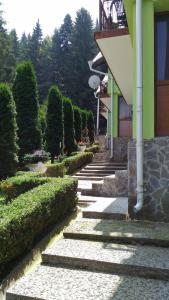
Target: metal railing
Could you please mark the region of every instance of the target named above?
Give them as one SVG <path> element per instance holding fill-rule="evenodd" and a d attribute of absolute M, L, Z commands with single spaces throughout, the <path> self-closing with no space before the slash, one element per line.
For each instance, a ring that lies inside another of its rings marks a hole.
<path fill-rule="evenodd" d="M 127 21 L 125 12 L 123 4 L 123 0 L 99 0 L 99 15 L 100 31 L 111 30 L 117 28 L 123 28 L 127 27 Z"/>

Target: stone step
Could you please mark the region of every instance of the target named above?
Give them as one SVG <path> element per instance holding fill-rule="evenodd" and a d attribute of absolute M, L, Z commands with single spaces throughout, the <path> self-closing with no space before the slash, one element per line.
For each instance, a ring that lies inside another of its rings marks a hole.
<path fill-rule="evenodd" d="M 104 173 L 100 173 L 92 172 L 94 173 L 88 172 L 90 173 L 84 173 L 80 171 L 81 172 L 75 173 L 75 176 L 82 177 L 86 176 L 85 177 L 87 176 L 88 177 L 105 177 L 110 175 L 111 174 Z"/>
<path fill-rule="evenodd" d="M 111 198 L 99 197 L 98 201 L 95 203 L 91 205 L 86 209 L 82 210 L 82 214 L 83 218 L 106 219 L 111 219 L 124 220 L 128 219 L 128 199 L 127 197 L 121 198 Z"/>
<path fill-rule="evenodd" d="M 118 300 L 151 300 L 165 300 L 169 299 L 169 282 L 160 280 L 149 279 L 125 276 L 121 276 L 103 273 L 104 272 L 94 272 L 86 270 L 80 270 L 67 268 L 46 266 L 42 265 L 29 274 L 20 279 L 13 287 L 9 289 L 6 296 L 6 300 L 73 300 L 111 300 L 109 299 Z"/>
<path fill-rule="evenodd" d="M 142 221 L 124 221 L 112 220 L 83 218 L 67 228 L 64 232 L 64 237 L 66 238 L 77 239 L 94 240 L 106 242 L 116 242 L 125 244 L 126 243 L 138 243 L 148 245 L 155 245 L 160 246 L 169 247 L 169 224 L 167 223 L 150 222 Z"/>
<path fill-rule="evenodd" d="M 94 202 L 98 201 L 98 197 L 86 196 L 81 195 L 81 193 L 78 193 L 78 202 L 83 202 L 96 203 Z"/>
<path fill-rule="evenodd" d="M 103 166 L 101 165 L 110 166 L 127 166 L 127 163 L 115 163 L 107 161 L 94 161 L 89 164 L 87 165 L 91 166 L 94 165 L 92 166 L 98 165 Z"/>
<path fill-rule="evenodd" d="M 53 265 L 63 265 L 67 267 L 85 268 L 85 269 L 123 275 L 131 275 L 144 277 L 158 279 L 169 279 L 169 249 L 165 248 L 148 246 L 133 245 L 129 245 L 88 241 L 68 239 L 61 239 L 42 253 L 42 263 Z"/>
<path fill-rule="evenodd" d="M 81 174 L 94 174 L 92 173 L 97 174 L 105 174 L 110 175 L 115 173 L 115 170 L 111 169 L 113 170 L 101 169 L 102 170 L 94 169 L 83 169 L 78 172 Z"/>
<path fill-rule="evenodd" d="M 103 180 L 103 176 L 98 177 L 100 176 L 78 176 L 74 175 L 71 177 L 82 180 L 94 181 L 98 180 L 96 181 Z"/>

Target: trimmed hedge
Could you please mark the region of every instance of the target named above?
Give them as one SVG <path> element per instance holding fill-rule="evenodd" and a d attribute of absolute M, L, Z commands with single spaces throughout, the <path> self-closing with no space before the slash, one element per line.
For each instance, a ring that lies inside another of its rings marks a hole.
<path fill-rule="evenodd" d="M 91 162 L 93 158 L 93 153 L 89 153 L 89 152 L 87 153 L 79 153 L 72 156 L 64 159 L 62 162 L 63 163 L 58 163 L 51 165 L 46 165 L 47 168 L 46 175 L 52 177 L 63 177 L 66 173 L 67 175 L 72 174 L 79 169 L 84 165 Z"/>
<path fill-rule="evenodd" d="M 45 175 L 48 177 L 63 177 L 66 173 L 66 168 L 64 164 L 64 162 L 59 163 L 53 164 L 47 166 L 47 171 L 46 169 Z"/>
<path fill-rule="evenodd" d="M 16 198 L 11 204 L 4 206 L 4 209 L 1 214 L 0 231 L 0 274 L 5 270 L 6 264 L 11 262 L 32 247 L 33 243 L 40 233 L 41 233 L 50 225 L 55 223 L 68 212 L 71 212 L 76 205 L 77 201 L 76 193 L 77 191 L 77 181 L 70 177 L 66 178 L 50 179 L 50 182 L 35 188 Z"/>
<path fill-rule="evenodd" d="M 93 158 L 93 153 L 89 153 L 91 152 L 87 153 L 82 153 L 78 154 L 75 156 L 70 157 L 65 159 L 64 162 L 65 165 L 67 169 L 67 174 L 72 174 L 79 169 L 84 165 L 88 163 L 92 162 Z"/>
<path fill-rule="evenodd" d="M 100 150 L 100 147 L 98 145 L 94 145 L 90 147 L 86 149 L 85 148 L 85 152 L 89 152 L 96 153 Z"/>
<path fill-rule="evenodd" d="M 22 194 L 38 186 L 48 182 L 49 180 L 48 178 L 42 177 L 34 177 L 30 175 L 24 175 L 20 176 L 12 177 L 0 183 L 0 192 L 4 194 L 6 198 L 6 203 L 17 197 Z"/>

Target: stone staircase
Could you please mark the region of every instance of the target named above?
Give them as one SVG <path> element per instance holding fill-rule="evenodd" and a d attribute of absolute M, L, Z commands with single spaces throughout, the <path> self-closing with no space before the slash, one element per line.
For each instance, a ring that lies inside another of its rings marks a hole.
<path fill-rule="evenodd" d="M 79 179 L 79 204 L 82 214 L 74 223 L 64 230 L 62 239 L 54 243 L 42 253 L 42 264 L 32 272 L 23 277 L 12 287 L 7 292 L 6 299 L 9 300 L 75 300 L 99 300 L 124 300 L 169 300 L 169 224 L 148 222 L 132 221 L 128 220 L 128 201 L 127 197 L 103 197 L 91 194 L 93 184 L 104 184 L 104 174 L 110 174 L 109 171 L 115 173 L 126 168 L 124 165 L 100 161 L 92 163 L 77 173 L 84 174 L 87 179 L 82 179 L 83 176 L 76 174 Z M 89 195 L 83 195 L 83 191 L 88 189 Z M 102 176 L 101 182 L 98 174 Z"/>

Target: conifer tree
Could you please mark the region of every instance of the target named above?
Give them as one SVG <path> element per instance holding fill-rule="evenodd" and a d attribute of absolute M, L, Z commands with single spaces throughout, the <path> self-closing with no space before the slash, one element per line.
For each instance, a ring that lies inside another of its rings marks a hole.
<path fill-rule="evenodd" d="M 64 108 L 64 139 L 65 151 L 69 156 L 75 149 L 75 142 L 74 125 L 74 117 L 72 104 L 71 100 L 65 97 L 64 98 L 63 106 Z"/>
<path fill-rule="evenodd" d="M 39 107 L 37 86 L 35 73 L 32 64 L 29 62 L 25 62 L 17 65 L 16 75 L 13 87 L 13 91 L 14 97 L 16 104 L 17 116 L 18 132 L 20 152 L 19 153 L 20 159 L 25 155 L 23 154 L 31 153 L 36 150 L 41 148 L 41 132 L 38 119 L 38 111 Z"/>
<path fill-rule="evenodd" d="M 82 130 L 82 121 L 80 108 L 77 106 L 73 106 L 74 114 L 74 122 L 75 134 L 75 138 L 77 143 L 81 140 Z"/>
<path fill-rule="evenodd" d="M 51 163 L 54 163 L 54 159 L 56 155 L 57 156 L 62 153 L 63 145 L 63 103 L 62 96 L 57 86 L 52 86 L 49 91 L 48 98 L 47 113 L 47 117 L 46 124 L 47 122 L 46 135 L 46 144 L 47 150 L 51 155 Z"/>
<path fill-rule="evenodd" d="M 90 143 L 92 144 L 94 141 L 94 120 L 93 113 L 90 111 L 88 112 L 87 121 L 88 135 Z"/>
<path fill-rule="evenodd" d="M 17 131 L 16 116 L 15 103 L 10 89 L 8 85 L 6 84 L 0 84 L 0 179 L 6 178 L 7 176 L 11 176 L 15 174 L 17 166 L 18 161 L 17 152 L 18 154 L 17 137 Z"/>
<path fill-rule="evenodd" d="M 82 125 L 82 129 L 83 131 L 86 127 L 87 129 L 87 111 L 82 109 L 81 108 L 81 113 Z"/>

